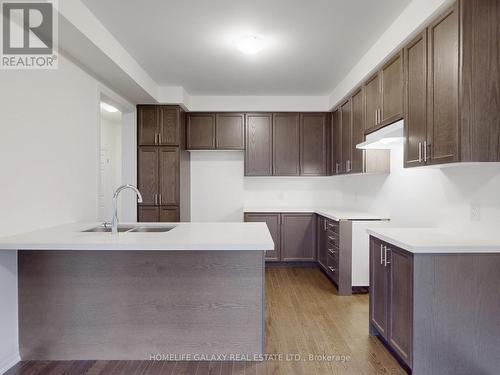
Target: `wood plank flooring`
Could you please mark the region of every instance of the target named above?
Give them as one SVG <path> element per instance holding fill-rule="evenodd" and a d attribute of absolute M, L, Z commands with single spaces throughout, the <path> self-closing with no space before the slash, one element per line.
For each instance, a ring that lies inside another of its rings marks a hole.
<path fill-rule="evenodd" d="M 264 362 L 176 362 L 154 361 L 34 361 L 20 362 L 5 374 L 10 375 L 200 375 L 259 375 L 263 374 L 290 375 L 321 375 L 325 374 L 340 375 L 406 374 L 381 343 L 368 335 L 368 295 L 338 296 L 335 288 L 318 268 L 277 268 L 268 267 L 266 271 L 266 352 L 275 357 Z M 310 355 L 330 355 L 322 360 L 309 360 Z M 285 360 L 277 360 L 280 354 L 284 356 Z"/>

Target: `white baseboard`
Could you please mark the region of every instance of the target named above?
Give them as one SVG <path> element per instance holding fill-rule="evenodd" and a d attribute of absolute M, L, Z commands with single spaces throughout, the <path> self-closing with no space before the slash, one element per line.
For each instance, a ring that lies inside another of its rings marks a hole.
<path fill-rule="evenodd" d="M 16 353 L 8 357 L 4 358 L 0 360 L 0 375 L 5 373 L 6 372 L 21 360 L 20 357 L 19 353 Z"/>

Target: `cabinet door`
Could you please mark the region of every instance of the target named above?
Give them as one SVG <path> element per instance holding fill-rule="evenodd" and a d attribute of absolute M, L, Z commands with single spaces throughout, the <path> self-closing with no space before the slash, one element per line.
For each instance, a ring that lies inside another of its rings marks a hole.
<path fill-rule="evenodd" d="M 179 149 L 175 147 L 160 147 L 158 153 L 159 151 L 159 196 L 158 200 L 160 205 L 179 205 Z"/>
<path fill-rule="evenodd" d="M 405 121 L 404 125 L 405 137 L 405 158 L 404 163 L 405 167 L 419 166 L 424 164 L 423 147 L 426 140 L 427 124 L 427 32 L 425 31 L 404 48 L 404 70 L 406 86 L 405 93 Z"/>
<path fill-rule="evenodd" d="M 469 0 L 460 2 L 461 26 L 463 63 L 462 68 L 460 108 L 461 112 L 460 120 L 461 124 L 461 161 L 488 162 L 500 162 L 500 123 L 499 119 L 500 107 L 500 91 L 499 87 L 500 77 L 500 7 L 497 0 Z"/>
<path fill-rule="evenodd" d="M 388 325 L 388 271 L 382 260 L 384 251 L 382 241 L 370 236 L 370 303 L 369 308 L 370 318 L 370 322 L 386 340 L 388 337 L 387 331 Z"/>
<path fill-rule="evenodd" d="M 341 110 L 337 109 L 332 115 L 332 175 L 342 173 L 342 121 Z"/>
<path fill-rule="evenodd" d="M 187 149 L 215 149 L 215 114 L 211 113 L 190 113 L 187 117 Z"/>
<path fill-rule="evenodd" d="M 361 89 L 352 96 L 352 132 L 351 161 L 350 165 L 351 173 L 362 173 L 364 166 L 364 151 L 356 148 L 356 145 L 365 141 L 364 130 L 364 99 L 363 90 Z"/>
<path fill-rule="evenodd" d="M 301 142 L 300 153 L 300 175 L 319 176 L 326 175 L 327 155 L 326 120 L 327 122 L 326 114 L 322 113 L 304 113 L 300 115 L 300 138 Z"/>
<path fill-rule="evenodd" d="M 458 148 L 459 139 L 458 106 L 459 64 L 459 28 L 457 2 L 453 7 L 428 28 L 428 57 L 429 61 L 428 104 L 428 117 L 427 150 L 424 150 L 424 157 L 433 164 L 447 163 L 459 161 Z"/>
<path fill-rule="evenodd" d="M 143 106 L 137 106 L 138 126 L 138 146 L 153 145 L 157 144 L 158 140 L 159 127 L 158 126 L 158 117 L 159 115 L 157 106 L 149 105 Z"/>
<path fill-rule="evenodd" d="M 373 130 L 378 127 L 379 123 L 379 116 L 378 112 L 380 108 L 380 77 L 378 73 L 368 80 L 364 86 L 365 94 L 365 130 L 368 131 Z"/>
<path fill-rule="evenodd" d="M 159 171 L 158 156 L 158 149 L 154 147 L 140 147 L 138 151 L 138 188 L 142 195 L 144 205 L 154 205 L 158 204 L 157 198 L 159 190 L 159 182 L 158 175 Z"/>
<path fill-rule="evenodd" d="M 180 146 L 180 108 L 175 106 L 159 106 L 159 145 Z"/>
<path fill-rule="evenodd" d="M 280 176 L 295 176 L 300 174 L 300 139 L 299 116 L 297 113 L 277 113 L 273 115 L 273 175 Z"/>
<path fill-rule="evenodd" d="M 342 158 L 341 171 L 345 173 L 350 173 L 350 165 L 352 161 L 352 154 L 351 156 L 352 148 L 352 104 L 351 100 L 349 100 L 341 106 L 341 110 L 342 138 Z"/>
<path fill-rule="evenodd" d="M 390 262 L 389 269 L 390 280 L 389 285 L 389 325 L 388 329 L 389 337 L 388 342 L 397 352 L 406 363 L 411 367 L 412 337 L 412 307 L 413 293 L 412 282 L 413 278 L 412 265 L 413 263 L 411 254 L 387 244 L 388 248 L 387 253 L 388 262 Z"/>
<path fill-rule="evenodd" d="M 240 150 L 244 149 L 244 114 L 224 113 L 216 114 L 216 148 L 219 149 Z"/>
<path fill-rule="evenodd" d="M 268 176 L 272 175 L 272 114 L 246 114 L 245 161 L 245 176 Z"/>
<path fill-rule="evenodd" d="M 399 53 L 383 67 L 381 71 L 381 86 L 382 90 L 381 95 L 381 106 L 380 121 L 381 125 L 387 125 L 399 120 L 403 117 L 403 62 L 402 53 Z"/>
<path fill-rule="evenodd" d="M 281 253 L 283 261 L 315 261 L 315 221 L 314 214 L 281 214 Z"/>
<path fill-rule="evenodd" d="M 169 206 L 164 206 L 159 208 L 159 221 L 162 222 L 179 222 L 180 220 L 180 214 L 179 207 Z"/>
<path fill-rule="evenodd" d="M 265 222 L 267 225 L 271 235 L 274 242 L 275 247 L 273 251 L 266 251 L 265 257 L 266 261 L 278 261 L 281 259 L 280 252 L 280 214 L 275 213 L 271 214 L 247 213 L 245 215 L 245 222 Z"/>
<path fill-rule="evenodd" d="M 138 222 L 159 222 L 159 207 L 151 206 L 139 206 L 138 209 Z"/>

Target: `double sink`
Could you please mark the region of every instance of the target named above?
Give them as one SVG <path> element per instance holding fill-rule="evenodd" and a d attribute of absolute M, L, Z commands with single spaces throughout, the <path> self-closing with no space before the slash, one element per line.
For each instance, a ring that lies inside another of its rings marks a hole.
<path fill-rule="evenodd" d="M 167 232 L 176 227 L 172 225 L 155 226 L 133 225 L 118 225 L 118 233 L 160 233 Z M 105 224 L 100 226 L 91 228 L 81 232 L 107 233 L 111 233 L 111 226 Z"/>

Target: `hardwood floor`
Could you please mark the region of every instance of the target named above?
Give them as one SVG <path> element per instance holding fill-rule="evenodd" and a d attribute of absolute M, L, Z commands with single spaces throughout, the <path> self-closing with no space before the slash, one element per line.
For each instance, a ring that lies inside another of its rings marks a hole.
<path fill-rule="evenodd" d="M 10 375 L 119 375 L 203 375 L 207 374 L 228 375 L 232 374 L 244 375 L 277 374 L 283 375 L 338 374 L 368 375 L 377 374 L 406 374 L 381 343 L 368 335 L 368 295 L 357 295 L 342 297 L 336 295 L 336 289 L 319 269 L 311 268 L 275 268 L 269 267 L 266 271 L 266 352 L 270 355 L 288 355 L 299 354 L 301 358 L 280 360 L 274 358 L 264 362 L 176 362 L 154 361 L 32 361 L 20 362 L 5 374 Z M 324 360 L 309 360 L 309 355 L 331 355 Z"/>

